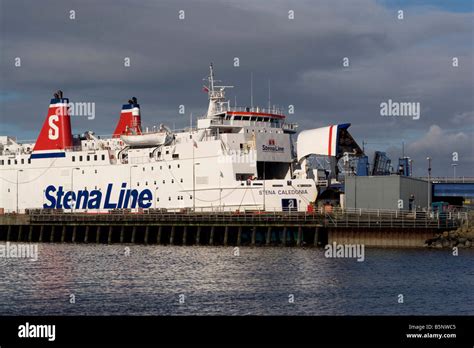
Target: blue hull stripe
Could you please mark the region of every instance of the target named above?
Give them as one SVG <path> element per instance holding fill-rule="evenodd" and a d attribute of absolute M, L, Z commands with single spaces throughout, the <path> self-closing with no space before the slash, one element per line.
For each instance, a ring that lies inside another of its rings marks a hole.
<path fill-rule="evenodd" d="M 56 153 L 36 153 L 31 154 L 31 159 L 40 158 L 55 158 L 66 157 L 66 156 L 65 152 L 58 152 Z"/>

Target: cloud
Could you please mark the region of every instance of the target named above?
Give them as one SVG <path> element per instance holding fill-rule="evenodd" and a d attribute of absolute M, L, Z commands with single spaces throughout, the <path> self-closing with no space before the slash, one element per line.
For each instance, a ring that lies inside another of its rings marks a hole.
<path fill-rule="evenodd" d="M 396 9 L 374 0 L 346 1 L 272 1 L 270 6 L 266 1 L 140 1 L 64 1 L 44 0 L 40 5 L 28 0 L 1 0 L 0 5 L 1 26 L 0 101 L 1 134 L 11 129 L 19 129 L 18 137 L 28 136 L 41 127 L 51 93 L 60 87 L 72 101 L 95 101 L 97 118 L 93 121 L 73 119 L 73 128 L 77 134 L 89 128 L 101 134 L 111 133 L 122 103 L 132 96 L 138 97 L 143 110 L 143 122 L 149 125 L 163 123 L 183 127 L 188 124 L 188 113 L 203 114 L 207 105 L 206 95 L 201 92 L 202 78 L 206 76 L 208 64 L 214 62 L 218 79 L 237 87 L 228 93 L 229 99 L 243 106 L 250 104 L 250 72 L 254 75 L 253 92 L 256 104 L 267 106 L 268 100 L 267 80 L 271 80 L 271 102 L 282 107 L 295 106 L 295 114 L 289 116 L 289 121 L 299 123 L 301 129 L 351 121 L 351 130 L 358 141 L 413 142 L 435 124 L 449 135 L 461 131 L 472 138 L 472 130 L 464 127 L 472 118 L 474 88 L 473 82 L 472 12 L 454 12 L 438 7 L 415 8 L 401 4 L 406 13 L 403 22 L 397 19 Z M 421 102 L 421 117 L 419 121 L 380 117 L 379 104 L 388 100 Z M 186 118 L 177 113 L 180 104 L 186 105 Z M 22 68 L 13 67 L 14 57 L 21 57 Z M 124 68 L 124 57 L 131 57 L 131 68 Z M 350 68 L 341 66 L 344 56 L 350 59 Z M 76 10 L 76 20 L 69 20 L 70 9 Z M 459 67 L 452 67 L 452 57 L 459 58 Z M 185 10 L 185 20 L 179 20 L 177 13 Z M 290 20 L 287 13 L 294 10 L 295 18 Z M 233 65 L 236 56 L 240 61 L 239 68 Z"/>
<path fill-rule="evenodd" d="M 472 176 L 474 168 L 474 141 L 472 135 L 472 130 L 453 132 L 449 132 L 436 125 L 431 125 L 427 131 L 419 135 L 418 139 L 410 142 L 405 145 L 405 154 L 408 154 L 413 160 L 415 175 L 427 175 L 427 157 L 432 158 L 433 176 L 444 176 L 451 175 L 451 164 L 454 163 L 458 164 L 457 175 L 464 176 Z M 398 146 L 390 146 L 387 150 L 392 160 L 396 159 L 402 155 L 402 149 Z M 456 152 L 457 162 L 452 161 Z"/>

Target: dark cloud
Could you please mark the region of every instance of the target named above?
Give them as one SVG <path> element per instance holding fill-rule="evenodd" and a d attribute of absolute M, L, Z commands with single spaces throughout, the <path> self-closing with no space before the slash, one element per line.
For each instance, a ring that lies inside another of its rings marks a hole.
<path fill-rule="evenodd" d="M 213 60 L 219 78 L 237 87 L 229 93 L 229 98 L 242 106 L 250 103 L 250 72 L 254 77 L 254 99 L 261 105 L 267 106 L 267 84 L 271 78 L 272 103 L 282 106 L 294 105 L 296 113 L 289 120 L 300 123 L 301 129 L 339 122 L 351 122 L 355 138 L 379 144 L 372 147 L 388 149 L 405 141 L 408 154 L 421 163 L 425 155 L 438 156 L 433 168 L 440 175 L 449 175 L 452 151 L 463 153 L 458 171 L 462 175 L 470 175 L 474 166 L 473 155 L 473 14 L 429 7 L 421 9 L 404 7 L 404 21 L 397 20 L 397 9 L 375 1 L 188 1 L 49 1 L 1 0 L 0 5 L 1 27 L 0 108 L 3 132 L 14 132 L 21 138 L 30 137 L 38 131 L 44 117 L 48 100 L 55 89 L 62 88 L 71 100 L 96 102 L 97 118 L 92 121 L 80 118 L 73 119 L 75 132 L 92 129 L 101 134 L 111 133 L 121 106 L 132 95 L 138 97 L 142 106 L 144 122 L 151 125 L 162 123 L 183 127 L 188 124 L 188 116 L 178 115 L 178 105 L 185 104 L 187 113 L 202 114 L 207 106 L 206 95 L 201 92 L 202 78 L 206 75 L 209 62 Z M 420 102 L 422 110 L 420 120 L 380 117 L 380 103 L 389 100 Z M 14 68 L 14 57 L 21 57 L 22 68 Z M 131 68 L 125 68 L 122 61 L 130 56 Z M 69 10 L 76 10 L 76 20 L 69 20 Z M 343 57 L 349 57 L 350 67 L 342 67 Z M 459 57 L 459 67 L 452 67 L 452 57 Z M 240 68 L 233 67 L 234 56 L 240 58 Z M 185 20 L 178 20 L 179 10 L 185 10 Z M 295 20 L 288 20 L 289 10 L 294 11 Z"/>

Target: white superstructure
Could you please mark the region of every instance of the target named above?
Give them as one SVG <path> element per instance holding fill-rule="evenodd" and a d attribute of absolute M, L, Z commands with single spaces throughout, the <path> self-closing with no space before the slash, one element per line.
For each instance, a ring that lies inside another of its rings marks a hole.
<path fill-rule="evenodd" d="M 124 105 L 119 123 L 112 138 L 98 138 L 91 132 L 72 137 L 67 106 L 69 101 L 59 92 L 51 102 L 48 115 L 36 143 L 17 143 L 13 137 L 0 136 L 0 207 L 6 212 L 23 212 L 27 209 L 62 209 L 66 212 L 107 212 L 114 209 L 131 209 L 136 212 L 145 209 L 165 209 L 169 211 L 179 211 L 185 209 L 200 211 L 291 210 L 305 211 L 317 198 L 317 188 L 311 169 L 306 167 L 306 160 L 297 157 L 290 136 L 296 132 L 296 125 L 286 122 L 284 114 L 276 109 L 246 108 L 232 108 L 225 98 L 225 86 L 216 86 L 211 65 L 208 87 L 209 107 L 206 115 L 197 120 L 197 127 L 177 132 L 162 126 L 151 132 L 141 130 L 140 107 L 134 98 Z M 329 134 L 329 149 L 336 147 L 337 135 Z M 305 156 L 312 151 L 304 148 Z"/>

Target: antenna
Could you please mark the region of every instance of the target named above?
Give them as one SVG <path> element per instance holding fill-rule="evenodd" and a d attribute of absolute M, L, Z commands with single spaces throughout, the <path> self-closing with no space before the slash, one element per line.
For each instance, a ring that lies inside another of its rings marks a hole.
<path fill-rule="evenodd" d="M 271 110 L 271 82 L 269 78 L 268 83 L 268 109 Z"/>
<path fill-rule="evenodd" d="M 213 64 L 211 61 L 210 66 L 210 77 L 209 75 L 210 87 L 212 88 L 210 88 L 213 93 L 214 89 L 214 75 L 213 68 Z"/>
<path fill-rule="evenodd" d="M 251 107 L 253 110 L 253 72 L 251 72 L 251 82 L 250 86 L 251 96 Z"/>

